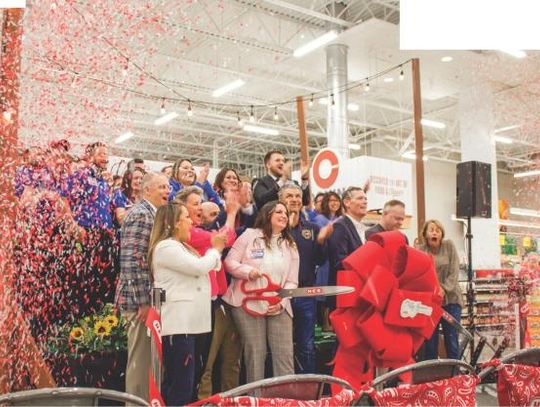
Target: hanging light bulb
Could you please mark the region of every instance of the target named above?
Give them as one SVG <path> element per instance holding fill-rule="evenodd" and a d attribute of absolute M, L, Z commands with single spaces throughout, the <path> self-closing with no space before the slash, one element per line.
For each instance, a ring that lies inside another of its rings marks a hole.
<path fill-rule="evenodd" d="M 254 106 L 252 105 L 251 104 L 250 116 L 249 120 L 251 121 L 249 122 L 255 122 L 254 110 Z"/>
<path fill-rule="evenodd" d="M 313 98 L 314 100 L 314 96 L 312 93 L 311 96 L 309 103 L 309 107 L 312 107 L 314 103 Z"/>
<path fill-rule="evenodd" d="M 401 69 L 399 77 L 400 80 L 404 80 L 404 72 L 402 66 L 400 66 Z"/>
<path fill-rule="evenodd" d="M 274 117 L 273 115 L 274 121 L 278 121 L 279 119 L 277 107 L 276 105 L 274 112 Z"/>
<path fill-rule="evenodd" d="M 333 107 L 335 106 L 335 102 L 334 95 L 332 92 L 331 97 L 331 106 Z"/>
<path fill-rule="evenodd" d="M 238 127 L 242 127 L 243 125 L 243 123 L 240 115 L 240 111 L 237 111 L 237 123 Z"/>
<path fill-rule="evenodd" d="M 160 112 L 163 116 L 166 112 L 165 105 L 165 99 L 162 99 L 160 110 Z"/>
<path fill-rule="evenodd" d="M 366 82 L 365 87 L 364 85 L 364 89 L 367 93 L 370 89 L 370 87 L 369 82 Z"/>
<path fill-rule="evenodd" d="M 188 107 L 187 114 L 189 117 L 193 116 L 193 113 L 190 99 L 188 99 Z"/>

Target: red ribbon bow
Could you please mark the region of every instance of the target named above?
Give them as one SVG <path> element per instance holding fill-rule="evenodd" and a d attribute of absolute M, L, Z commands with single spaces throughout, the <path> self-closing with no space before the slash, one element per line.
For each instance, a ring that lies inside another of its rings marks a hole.
<path fill-rule="evenodd" d="M 355 292 L 337 296 L 337 309 L 331 314 L 330 318 L 335 330 L 339 343 L 335 359 L 334 375 L 348 381 L 355 388 L 360 388 L 362 384 L 373 380 L 373 367 L 383 367 L 396 368 L 413 362 L 413 357 L 425 340 L 430 338 L 442 315 L 440 290 L 432 258 L 427 254 L 406 245 L 405 235 L 397 231 L 379 233 L 371 237 L 366 243 L 341 262 L 346 270 L 337 271 L 337 285 L 354 286 Z"/>

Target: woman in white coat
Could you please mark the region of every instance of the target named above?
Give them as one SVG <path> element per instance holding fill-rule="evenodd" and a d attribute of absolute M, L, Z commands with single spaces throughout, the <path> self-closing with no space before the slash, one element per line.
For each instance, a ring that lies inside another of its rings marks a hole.
<path fill-rule="evenodd" d="M 150 241 L 148 262 L 151 266 L 155 286 L 166 290 L 166 300 L 161 309 L 163 356 L 163 370 L 162 393 L 166 405 L 185 405 L 193 401 L 195 338 L 197 334 L 211 332 L 211 293 L 208 272 L 212 270 L 220 271 L 221 252 L 226 244 L 222 235 L 213 236 L 212 247 L 202 257 L 186 243 L 189 239 L 192 222 L 184 205 L 177 203 L 170 203 L 161 207 L 157 211 Z"/>

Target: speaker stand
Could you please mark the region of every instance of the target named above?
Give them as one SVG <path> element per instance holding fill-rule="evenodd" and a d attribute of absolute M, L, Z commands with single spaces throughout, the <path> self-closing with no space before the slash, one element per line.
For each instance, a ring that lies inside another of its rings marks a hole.
<path fill-rule="evenodd" d="M 470 353 L 472 358 L 474 354 L 475 344 L 474 346 L 475 324 L 475 291 L 474 276 L 472 264 L 472 241 L 473 237 L 471 223 L 472 225 L 471 216 L 467 216 L 467 227 L 466 238 L 468 251 L 467 256 L 468 256 L 467 267 L 467 308 L 469 325 L 468 329 L 472 336 L 472 339 L 470 345 L 471 352 Z"/>

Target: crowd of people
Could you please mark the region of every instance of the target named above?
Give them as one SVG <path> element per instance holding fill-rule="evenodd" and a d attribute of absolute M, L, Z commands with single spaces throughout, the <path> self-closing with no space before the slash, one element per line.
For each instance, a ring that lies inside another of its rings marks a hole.
<path fill-rule="evenodd" d="M 268 151 L 263 161 L 268 173 L 262 178 L 249 181 L 232 168 L 221 168 L 212 185 L 208 179 L 210 165 L 204 165 L 197 174 L 190 159 L 181 159 L 157 172 L 146 171 L 143 159 L 132 160 L 122 178 L 114 177 L 107 171 L 108 149 L 102 142 L 89 145 L 80 159 L 73 159 L 68 141 L 51 143 L 49 149 L 34 148 L 26 151 L 15 178 L 15 191 L 20 200 L 15 238 L 15 256 L 17 268 L 13 281 L 19 303 L 38 343 L 45 343 L 55 326 L 95 312 L 111 301 L 128 321 L 128 360 L 126 370 L 126 392 L 148 399 L 150 341 L 145 324 L 149 309 L 151 287 L 159 287 L 167 293 L 161 310 L 163 354 L 162 394 L 167 405 L 182 405 L 240 385 L 241 370 L 247 383 L 264 378 L 266 366 L 270 365 L 274 376 L 316 372 L 315 324 L 331 331 L 328 315 L 335 307 L 335 298 L 308 297 L 249 303 L 248 293 L 272 283 L 288 288 L 334 285 L 343 260 L 374 234 L 401 229 L 405 216 L 405 203 L 392 199 L 384 205 L 379 223 L 370 226 L 362 222 L 368 211 L 366 187 L 350 186 L 341 196 L 334 192 L 321 193 L 312 198 L 309 183 L 309 166 L 302 165 L 300 182 L 291 181 L 286 158 L 279 150 Z M 444 226 L 435 219 L 425 224 L 418 248 L 434 255 L 445 308 L 459 320 L 463 304 L 458 282 L 459 264 L 454 243 L 444 238 Z M 457 358 L 457 337 L 450 326 L 444 327 L 448 356 Z M 429 357 L 437 357 L 437 338 L 435 334 L 427 346 Z"/>

